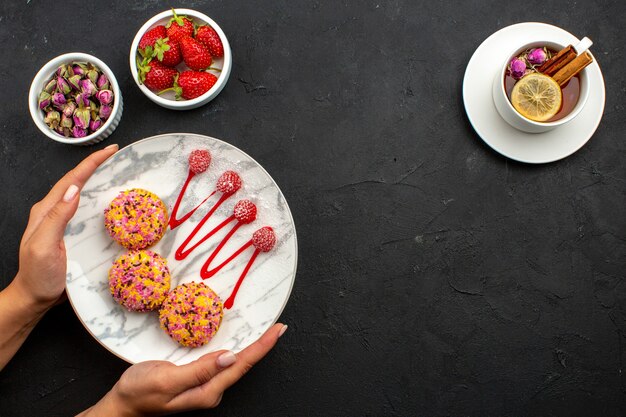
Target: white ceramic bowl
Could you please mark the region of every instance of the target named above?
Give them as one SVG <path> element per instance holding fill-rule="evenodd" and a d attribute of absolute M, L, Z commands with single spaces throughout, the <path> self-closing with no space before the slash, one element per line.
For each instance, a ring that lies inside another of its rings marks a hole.
<path fill-rule="evenodd" d="M 580 83 L 580 89 L 578 102 L 569 114 L 558 120 L 550 122 L 540 122 L 534 121 L 523 116 L 514 108 L 506 93 L 504 79 L 508 65 L 512 58 L 517 56 L 524 51 L 531 48 L 545 46 L 558 51 L 567 46 L 548 41 L 541 41 L 529 43 L 517 48 L 511 52 L 496 74 L 493 81 L 492 92 L 494 103 L 498 112 L 507 123 L 519 130 L 530 133 L 542 133 L 563 125 L 571 121 L 579 114 L 586 104 L 589 94 L 588 67 L 584 69 L 579 73 Z"/>
<path fill-rule="evenodd" d="M 58 142 L 75 145 L 88 145 L 97 143 L 105 139 L 115 130 L 119 123 L 123 112 L 123 98 L 117 81 L 112 71 L 103 61 L 89 54 L 75 52 L 61 55 L 51 60 L 41 68 L 32 81 L 29 93 L 29 110 L 34 122 L 43 134 Z M 111 115 L 103 125 L 95 132 L 83 138 L 67 138 L 58 134 L 47 126 L 44 121 L 45 115 L 38 105 L 38 99 L 39 95 L 47 83 L 52 77 L 58 67 L 63 64 L 68 64 L 73 62 L 90 62 L 99 68 L 109 79 L 110 87 L 114 94 L 114 103 Z"/>
<path fill-rule="evenodd" d="M 190 17 L 197 24 L 206 24 L 212 27 L 218 34 L 222 42 L 224 50 L 224 57 L 213 59 L 212 67 L 221 69 L 220 73 L 213 73 L 219 78 L 214 86 L 208 91 L 202 95 L 190 100 L 176 100 L 173 93 L 168 92 L 160 96 L 150 90 L 144 85 L 139 83 L 137 66 L 136 62 L 138 53 L 137 50 L 140 41 L 145 32 L 154 27 L 160 25 L 165 25 L 174 14 L 171 10 L 160 13 L 148 20 L 138 31 L 131 45 L 129 60 L 130 68 L 133 78 L 140 89 L 150 100 L 166 108 L 177 110 L 186 110 L 199 107 L 211 101 L 219 94 L 226 84 L 230 74 L 232 66 L 232 55 L 229 43 L 224 33 L 217 23 L 204 14 L 190 9 L 175 9 L 177 15 L 182 15 Z M 184 63 L 180 63 L 179 69 L 187 68 Z"/>

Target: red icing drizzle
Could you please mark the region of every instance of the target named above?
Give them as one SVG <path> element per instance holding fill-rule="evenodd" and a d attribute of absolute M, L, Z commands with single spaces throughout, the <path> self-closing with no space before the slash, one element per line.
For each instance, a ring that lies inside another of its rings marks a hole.
<path fill-rule="evenodd" d="M 252 240 L 246 243 L 235 252 L 227 259 L 219 265 L 213 269 L 209 269 L 211 263 L 219 253 L 223 247 L 233 235 L 236 231 L 243 223 L 238 223 L 224 238 L 214 250 L 202 267 L 200 273 L 202 279 L 206 279 L 211 277 L 215 275 L 220 270 L 234 259 L 246 249 L 252 245 Z"/>
<path fill-rule="evenodd" d="M 175 260 L 183 260 L 196 248 L 203 243 L 229 223 L 236 218 L 233 214 L 218 225 L 211 230 L 199 241 L 191 247 L 185 250 L 185 248 L 206 222 L 209 219 L 221 202 L 219 201 L 211 210 L 198 224 L 177 250 L 175 254 Z M 223 195 L 221 200 L 228 197 Z"/>
<path fill-rule="evenodd" d="M 197 206 L 189 212 L 179 219 L 176 218 L 177 216 L 181 201 L 189 184 L 192 179 L 196 174 L 191 170 L 189 170 L 189 173 L 178 196 L 175 204 L 172 210 L 169 223 L 170 229 L 173 230 L 192 216 L 194 212 L 212 196 L 217 192 L 214 191 L 207 197 Z"/>
<path fill-rule="evenodd" d="M 221 205 L 237 191 L 241 185 L 239 177 L 233 171 L 226 171 L 218 181 L 218 189 L 223 188 L 224 179 L 231 180 L 235 177 L 234 185 L 226 184 L 235 189 L 231 192 L 223 193 L 221 197 L 184 240 L 175 253 L 175 260 L 183 260 L 199 246 L 228 224 L 235 220 L 237 221 L 231 229 L 213 251 L 201 268 L 200 275 L 203 280 L 212 277 L 251 246 L 255 245 L 253 238 L 244 244 L 219 265 L 210 269 L 211 264 L 226 244 L 242 225 L 247 223 L 238 220 L 234 213 L 205 234 L 199 241 L 189 247 L 192 240 Z M 191 180 L 195 177 L 196 173 L 190 169 L 188 176 L 183 185 L 172 210 L 169 223 L 170 229 L 174 229 L 189 219 L 198 208 L 217 192 L 216 189 L 198 205 L 179 219 L 177 217 L 181 202 Z M 234 300 L 241 285 L 261 250 L 260 248 L 255 248 L 231 294 L 224 304 L 225 308 L 229 309 L 233 306 Z M 256 208 L 253 216 L 256 217 Z"/>
<path fill-rule="evenodd" d="M 238 280 L 229 298 L 223 304 L 224 308 L 229 309 L 233 306 L 234 300 L 236 296 L 240 286 L 255 260 L 258 255 L 261 251 L 259 249 L 255 249 L 254 253 L 248 262 L 244 270 Z"/>

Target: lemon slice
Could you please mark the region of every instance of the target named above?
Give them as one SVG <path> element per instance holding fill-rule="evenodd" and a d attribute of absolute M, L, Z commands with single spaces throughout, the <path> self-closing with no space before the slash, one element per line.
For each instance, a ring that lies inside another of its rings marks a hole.
<path fill-rule="evenodd" d="M 546 75 L 539 73 L 532 73 L 525 76 L 516 83 L 511 94 L 511 102 L 515 109 L 523 116 L 534 121 L 544 122 L 550 119 L 557 114 L 561 107 L 562 101 L 562 94 L 561 89 L 557 82 L 552 78 Z"/>

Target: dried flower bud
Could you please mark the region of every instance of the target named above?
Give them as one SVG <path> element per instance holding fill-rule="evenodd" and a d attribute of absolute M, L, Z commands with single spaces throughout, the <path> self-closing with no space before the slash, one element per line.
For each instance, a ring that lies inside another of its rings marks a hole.
<path fill-rule="evenodd" d="M 67 79 L 68 82 L 74 90 L 76 90 L 80 91 L 81 87 L 80 83 L 82 78 L 80 75 L 74 75 L 70 77 Z"/>
<path fill-rule="evenodd" d="M 99 90 L 100 89 L 108 89 L 109 87 L 109 81 L 106 75 L 105 74 L 101 74 L 98 79 L 96 84 Z"/>
<path fill-rule="evenodd" d="M 82 138 L 86 136 L 87 136 L 88 133 L 86 129 L 79 128 L 78 126 L 74 126 L 74 127 L 72 130 L 72 136 L 76 138 Z"/>
<path fill-rule="evenodd" d="M 94 132 L 99 129 L 102 125 L 103 124 L 101 119 L 97 118 L 98 119 L 92 120 L 90 121 L 89 126 L 89 130 L 93 132 Z"/>
<path fill-rule="evenodd" d="M 77 109 L 76 109 L 73 116 L 73 120 L 76 127 L 78 127 L 82 129 L 86 129 L 88 127 L 90 119 L 90 113 L 88 109 L 84 108 L 79 108 Z"/>
<path fill-rule="evenodd" d="M 51 94 L 54 92 L 57 86 L 57 82 L 54 78 L 48 82 L 44 88 L 44 91 Z"/>
<path fill-rule="evenodd" d="M 83 93 L 80 93 L 76 95 L 75 99 L 78 106 L 78 107 L 82 107 L 89 106 L 90 100 L 89 102 L 89 97 L 87 94 Z"/>
<path fill-rule="evenodd" d="M 72 117 L 74 112 L 77 107 L 76 103 L 71 101 L 64 105 L 62 110 L 63 114 L 67 116 L 68 117 Z"/>
<path fill-rule="evenodd" d="M 63 107 L 66 103 L 67 102 L 65 96 L 61 93 L 56 92 L 52 96 L 52 104 L 58 109 L 62 109 Z"/>
<path fill-rule="evenodd" d="M 546 61 L 547 57 L 547 55 L 543 48 L 535 48 L 530 51 L 527 58 L 529 62 L 533 65 L 541 65 Z"/>
<path fill-rule="evenodd" d="M 44 91 L 42 91 L 39 96 L 38 101 L 39 108 L 42 110 L 46 109 L 50 104 L 51 102 L 51 96 L 48 92 Z"/>
<path fill-rule="evenodd" d="M 65 78 L 70 75 L 71 75 L 69 72 L 69 66 L 67 65 L 62 65 L 58 67 L 56 71 L 56 75 L 60 77 Z"/>
<path fill-rule="evenodd" d="M 65 78 L 64 78 L 60 76 L 58 77 L 57 78 L 57 90 L 60 92 L 64 94 L 69 94 L 71 90 L 71 87 Z"/>
<path fill-rule="evenodd" d="M 90 81 L 95 84 L 97 83 L 97 80 L 100 74 L 99 73 L 96 69 L 93 68 L 88 71 L 87 72 L 87 76 Z"/>
<path fill-rule="evenodd" d="M 61 116 L 60 127 L 65 128 L 72 128 L 73 124 L 73 120 L 71 116 L 67 116 L 64 114 Z"/>
<path fill-rule="evenodd" d="M 108 105 L 102 105 L 100 108 L 99 113 L 99 117 L 104 120 L 109 118 L 111 114 L 112 110 L 112 108 Z"/>
<path fill-rule="evenodd" d="M 81 91 L 89 96 L 91 96 L 97 93 L 98 91 L 95 85 L 92 81 L 88 79 L 85 79 L 80 81 L 80 83 Z"/>
<path fill-rule="evenodd" d="M 85 75 L 87 68 L 84 64 L 80 63 L 75 63 L 72 68 L 74 76 L 75 75 Z"/>
<path fill-rule="evenodd" d="M 513 78 L 518 79 L 522 78 L 525 75 L 526 71 L 526 66 L 525 62 L 521 59 L 517 58 L 513 58 L 510 63 L 510 71 Z"/>
<path fill-rule="evenodd" d="M 58 127 L 61 119 L 60 113 L 56 111 L 52 110 L 45 115 L 44 121 L 49 127 L 53 128 L 53 129 Z"/>
<path fill-rule="evenodd" d="M 113 92 L 110 90 L 105 90 L 107 89 L 97 92 L 96 97 L 100 102 L 101 104 L 105 105 L 110 104 L 113 100 Z"/>

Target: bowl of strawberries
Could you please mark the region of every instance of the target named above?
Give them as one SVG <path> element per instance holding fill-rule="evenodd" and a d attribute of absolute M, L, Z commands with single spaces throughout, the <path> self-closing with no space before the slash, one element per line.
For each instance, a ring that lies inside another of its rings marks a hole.
<path fill-rule="evenodd" d="M 190 9 L 174 9 L 160 13 L 148 20 L 137 33 L 132 43 L 130 53 L 130 68 L 134 79 L 141 91 L 152 101 L 166 108 L 177 110 L 186 110 L 200 107 L 215 98 L 226 85 L 232 66 L 232 53 L 227 39 L 221 28 L 210 18 L 204 14 Z"/>

